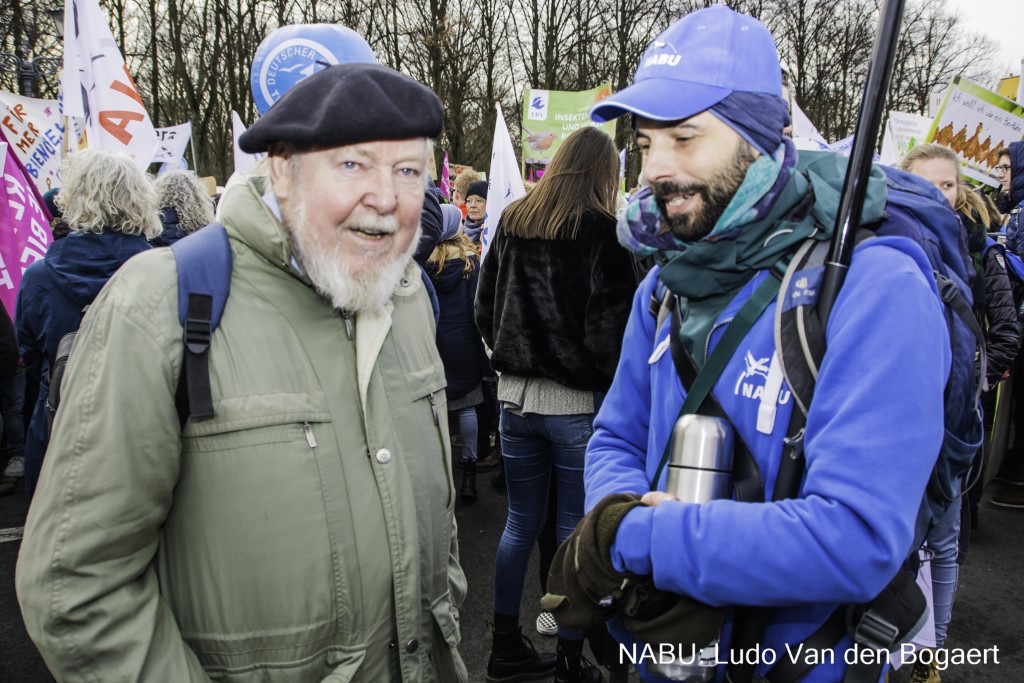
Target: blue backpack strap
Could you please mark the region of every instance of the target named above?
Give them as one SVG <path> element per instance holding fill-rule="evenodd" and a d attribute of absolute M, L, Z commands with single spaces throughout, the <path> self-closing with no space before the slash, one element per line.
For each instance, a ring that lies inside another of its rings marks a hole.
<path fill-rule="evenodd" d="M 176 393 L 176 405 L 182 429 L 188 419 L 204 419 L 214 416 L 208 361 L 213 332 L 219 325 L 230 289 L 232 255 L 226 231 L 221 223 L 213 223 L 174 243 L 170 248 L 175 256 L 178 284 L 178 317 L 183 329 L 184 347 L 182 366 Z"/>

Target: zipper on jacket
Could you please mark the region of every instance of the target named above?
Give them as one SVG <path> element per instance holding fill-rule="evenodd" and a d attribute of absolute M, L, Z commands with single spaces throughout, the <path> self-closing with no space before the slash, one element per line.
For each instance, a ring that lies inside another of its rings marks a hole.
<path fill-rule="evenodd" d="M 312 428 L 309 422 L 305 422 L 303 425 L 303 429 L 308 446 L 312 449 L 317 447 L 317 445 L 313 432 Z"/>
<path fill-rule="evenodd" d="M 344 322 L 345 326 L 346 335 L 349 341 L 353 340 L 354 336 L 354 322 L 352 314 L 348 311 L 342 309 L 340 312 Z"/>
<path fill-rule="evenodd" d="M 439 414 L 433 392 L 428 395 L 428 400 L 431 406 L 432 413 L 435 426 L 439 426 Z"/>
<path fill-rule="evenodd" d="M 734 317 L 729 317 L 714 324 L 709 333 L 705 344 L 704 363 L 706 363 L 710 352 L 710 340 L 715 331 L 719 328 L 727 325 L 733 321 Z"/>

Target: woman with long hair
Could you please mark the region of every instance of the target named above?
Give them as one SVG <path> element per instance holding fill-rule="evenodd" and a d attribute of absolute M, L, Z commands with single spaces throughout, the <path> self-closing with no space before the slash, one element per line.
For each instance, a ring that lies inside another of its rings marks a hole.
<path fill-rule="evenodd" d="M 556 538 L 561 544 L 584 515 L 583 469 L 586 446 L 592 434 L 594 417 L 615 373 L 636 283 L 630 254 L 617 243 L 615 211 L 618 194 L 618 155 L 609 136 L 588 126 L 572 133 L 561 145 L 535 189 L 506 208 L 482 266 L 476 304 L 476 321 L 485 342 L 492 351 L 491 365 L 499 373 L 498 398 L 501 404 L 500 433 L 509 501 L 508 519 L 497 552 L 494 579 L 494 634 L 488 669 L 488 681 L 529 680 L 555 675 L 558 683 L 601 681 L 600 671 L 582 661 L 582 632 L 559 627 L 556 658 L 535 651 L 519 626 L 520 605 L 529 557 L 545 519 L 549 485 L 557 488 Z"/>
<path fill-rule="evenodd" d="M 474 322 L 474 302 L 479 274 L 479 263 L 476 246 L 462 231 L 460 210 L 453 205 L 442 204 L 443 226 L 439 241 L 424 267 L 437 293 L 439 316 L 436 339 L 446 378 L 446 395 L 450 420 L 457 424 L 461 442 L 461 463 L 463 470 L 459 497 L 469 504 L 477 499 L 476 476 L 478 433 L 477 406 L 484 402 L 483 381 L 485 372 L 491 375 L 480 337 Z"/>
<path fill-rule="evenodd" d="M 994 387 L 1013 363 L 1019 347 L 1016 309 L 1003 257 L 994 241 L 987 240 L 987 229 L 991 227 L 989 211 L 982 198 L 960 180 L 959 159 L 951 149 L 935 144 L 924 144 L 913 147 L 900 162 L 900 168 L 923 178 L 936 186 L 957 213 L 966 232 L 968 247 L 976 272 L 974 291 L 976 312 L 986 336 L 987 375 L 988 387 Z M 958 557 L 960 550 L 961 506 L 954 504 L 927 534 L 926 543 L 932 554 L 930 565 L 932 581 L 936 647 L 944 647 L 958 579 Z M 914 664 L 913 680 L 938 681 L 940 675 L 934 662 L 926 664 L 919 661 Z M 975 467 L 981 466 L 981 452 L 975 457 Z M 990 391 L 987 400 L 995 395 Z"/>

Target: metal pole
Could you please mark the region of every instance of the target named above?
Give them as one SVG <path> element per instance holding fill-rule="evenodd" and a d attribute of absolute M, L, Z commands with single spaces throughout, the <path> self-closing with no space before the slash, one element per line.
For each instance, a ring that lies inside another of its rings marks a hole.
<path fill-rule="evenodd" d="M 827 321 L 846 275 L 855 242 L 855 232 L 860 223 L 875 143 L 880 127 L 885 99 L 889 85 L 898 41 L 905 0 L 885 0 L 881 10 L 880 22 L 868 68 L 867 77 L 855 132 L 855 138 L 846 174 L 829 255 L 824 272 L 818 311 L 823 326 Z"/>
<path fill-rule="evenodd" d="M 191 125 L 192 121 L 190 117 L 189 121 L 190 125 L 190 135 L 189 139 L 193 160 L 193 170 L 198 177 L 199 175 L 197 160 L 194 143 L 194 127 Z"/>

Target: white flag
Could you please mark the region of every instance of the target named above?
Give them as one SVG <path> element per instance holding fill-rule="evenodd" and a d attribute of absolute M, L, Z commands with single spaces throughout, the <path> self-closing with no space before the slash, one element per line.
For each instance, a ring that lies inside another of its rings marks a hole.
<path fill-rule="evenodd" d="M 484 226 L 481 235 L 481 259 L 482 261 L 490 245 L 492 237 L 495 233 L 503 210 L 513 201 L 525 195 L 525 189 L 520 173 L 520 169 L 515 157 L 514 149 L 500 105 L 496 103 L 497 113 L 490 168 L 488 174 L 488 190 Z"/>
<path fill-rule="evenodd" d="M 231 113 L 232 119 L 232 127 L 234 144 L 234 172 L 237 174 L 245 174 L 249 172 L 259 160 L 263 158 L 264 154 L 249 154 L 242 151 L 239 146 L 238 141 L 241 135 L 246 131 L 246 127 L 237 113 L 233 109 Z"/>
<path fill-rule="evenodd" d="M 792 133 L 794 144 L 798 150 L 828 151 L 830 149 L 828 143 L 806 115 L 800 108 L 794 98 L 792 102 Z"/>
<path fill-rule="evenodd" d="M 159 141 L 152 162 L 178 162 L 185 155 L 192 132 L 191 121 L 175 126 L 155 129 Z"/>
<path fill-rule="evenodd" d="M 140 168 L 145 169 L 152 160 L 157 143 L 156 133 L 137 89 L 116 44 L 98 0 L 66 0 L 64 23 L 64 57 L 61 81 L 64 115 L 85 117 L 89 147 L 124 152 L 133 158 Z"/>

